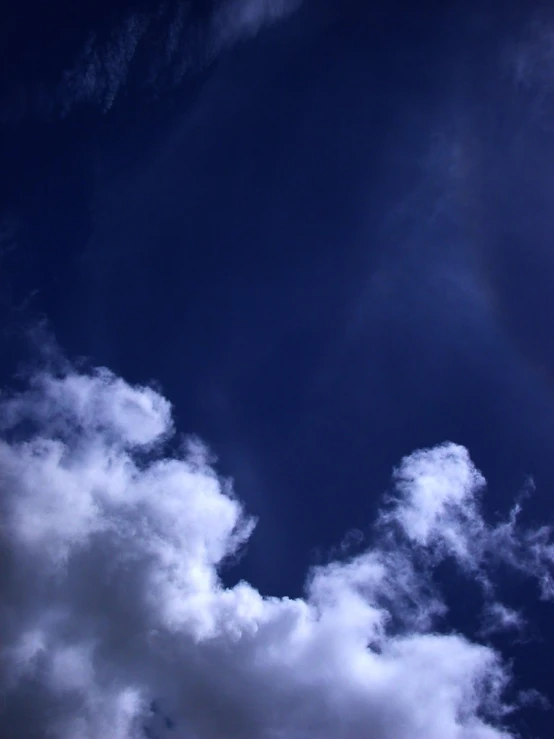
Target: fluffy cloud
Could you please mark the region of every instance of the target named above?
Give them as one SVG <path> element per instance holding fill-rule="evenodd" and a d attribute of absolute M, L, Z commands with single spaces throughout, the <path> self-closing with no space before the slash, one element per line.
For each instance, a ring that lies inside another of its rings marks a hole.
<path fill-rule="evenodd" d="M 264 597 L 245 581 L 226 589 L 219 576 L 219 567 L 245 545 L 254 525 L 235 496 L 230 481 L 219 478 L 205 448 L 196 439 L 174 442 L 170 403 L 149 387 L 133 387 L 104 369 L 84 374 L 68 367 L 63 373 L 38 372 L 23 391 L 0 398 L 1 557 L 0 602 L 1 711 L 4 736 L 103 739 L 170 736 L 203 739 L 296 739 L 373 737 L 377 739 L 498 739 L 511 736 L 501 725 L 510 709 L 503 697 L 510 672 L 492 647 L 473 642 L 461 635 L 436 630 L 447 609 L 431 577 L 433 566 L 447 556 L 482 582 L 490 600 L 488 569 L 493 559 L 538 578 L 547 596 L 552 553 L 549 530 L 521 531 L 517 524 L 517 509 L 505 523 L 489 527 L 480 516 L 478 496 L 485 482 L 462 447 L 450 444 L 406 457 L 394 474 L 394 488 L 379 517 L 373 547 L 356 557 L 317 568 L 309 574 L 304 599 Z M 515 625 L 510 609 L 491 600 L 485 617 L 497 628 Z"/>

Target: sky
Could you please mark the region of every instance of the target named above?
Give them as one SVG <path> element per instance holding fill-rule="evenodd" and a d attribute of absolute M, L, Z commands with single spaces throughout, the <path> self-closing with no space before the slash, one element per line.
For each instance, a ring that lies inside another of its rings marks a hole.
<path fill-rule="evenodd" d="M 365 2 L 361 0 L 183 0 L 47 4 L 37 1 L 3 11 L 0 42 L 0 734 L 8 739 L 546 739 L 552 734 L 554 543 L 550 497 L 554 482 L 554 255 L 550 241 L 554 228 L 554 12 L 537 1 Z"/>

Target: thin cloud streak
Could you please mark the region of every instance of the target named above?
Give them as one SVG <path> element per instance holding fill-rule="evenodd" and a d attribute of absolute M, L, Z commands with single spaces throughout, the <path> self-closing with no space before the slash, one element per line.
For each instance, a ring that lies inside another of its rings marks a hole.
<path fill-rule="evenodd" d="M 154 11 L 131 11 L 110 29 L 106 36 L 91 31 L 77 56 L 70 60 L 57 81 L 51 83 L 35 78 L 26 89 L 21 88 L 0 104 L 0 120 L 4 123 L 36 118 L 48 120 L 65 117 L 81 107 L 100 109 L 104 114 L 111 109 L 121 91 L 126 85 L 135 65 L 140 63 L 142 71 L 134 82 L 142 91 L 159 95 L 180 84 L 187 75 L 198 71 L 211 63 L 221 54 L 239 42 L 253 37 L 261 30 L 294 12 L 301 5 L 301 0 L 220 0 L 209 14 L 200 14 L 189 0 L 164 2 Z"/>

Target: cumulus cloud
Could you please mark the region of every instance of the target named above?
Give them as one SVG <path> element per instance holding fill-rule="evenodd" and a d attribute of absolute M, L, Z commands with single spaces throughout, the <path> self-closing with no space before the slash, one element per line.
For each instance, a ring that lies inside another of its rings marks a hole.
<path fill-rule="evenodd" d="M 67 366 L 61 373 L 37 372 L 23 390 L 0 397 L 1 554 L 3 566 L 0 578 L 0 710 L 5 737 L 120 739 L 169 736 L 202 739 L 296 739 L 372 737 L 376 739 L 499 739 L 511 736 L 502 724 L 510 710 L 504 692 L 510 681 L 509 669 L 491 647 L 439 628 L 447 611 L 431 573 L 436 562 L 448 557 L 486 583 L 492 558 L 538 578 L 547 596 L 552 549 L 549 530 L 520 531 L 516 512 L 503 524 L 488 527 L 480 514 L 479 495 L 485 482 L 464 449 L 452 444 L 416 453 L 402 462 L 394 474 L 394 489 L 378 518 L 373 545 L 360 555 L 316 568 L 308 575 L 304 599 L 264 597 L 246 581 L 226 588 L 220 577 L 221 566 L 245 546 L 255 524 L 242 507 L 229 481 L 219 477 L 206 448 L 196 439 L 174 443 L 170 403 L 152 388 L 131 386 L 105 369 L 86 373 Z M 512 621 L 507 608 L 497 603 L 495 620 Z"/>

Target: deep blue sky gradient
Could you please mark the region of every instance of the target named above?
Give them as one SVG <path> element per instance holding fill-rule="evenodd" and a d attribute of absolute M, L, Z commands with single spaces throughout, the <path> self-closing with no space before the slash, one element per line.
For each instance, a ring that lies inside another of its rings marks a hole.
<path fill-rule="evenodd" d="M 174 83 L 167 81 L 156 93 L 141 84 L 150 60 L 141 56 L 109 112 L 91 103 L 46 121 L 25 90 L 38 81 L 45 88 L 76 55 L 88 28 L 106 30 L 119 10 L 86 3 L 68 22 L 67 7 L 36 11 L 33 27 L 14 15 L 3 31 L 5 119 L 0 143 L 2 212 L 14 229 L 13 248 L 2 257 L 3 377 L 9 376 L 24 353 L 23 330 L 44 316 L 69 356 L 82 355 L 136 382 L 155 380 L 174 403 L 180 428 L 201 435 L 211 446 L 259 525 L 243 561 L 229 576 L 246 577 L 264 592 L 293 595 L 300 590 L 307 566 L 327 557 L 349 529 L 367 530 L 393 465 L 413 449 L 450 440 L 466 445 L 490 484 L 485 505 L 490 516 L 507 509 L 530 475 L 537 485 L 528 516 L 550 522 L 554 450 L 554 259 L 552 250 L 554 137 L 536 113 L 537 90 L 518 90 L 498 62 L 505 38 L 520 38 L 523 20 L 531 17 L 531 3 L 402 4 L 336 3 L 306 2 L 299 12 Z M 544 641 L 527 645 L 518 667 L 525 682 L 546 688 L 553 648 L 550 610 L 533 613 Z M 453 614 L 464 628 L 472 618 L 462 596 Z M 544 717 L 530 716 L 539 733 Z"/>

